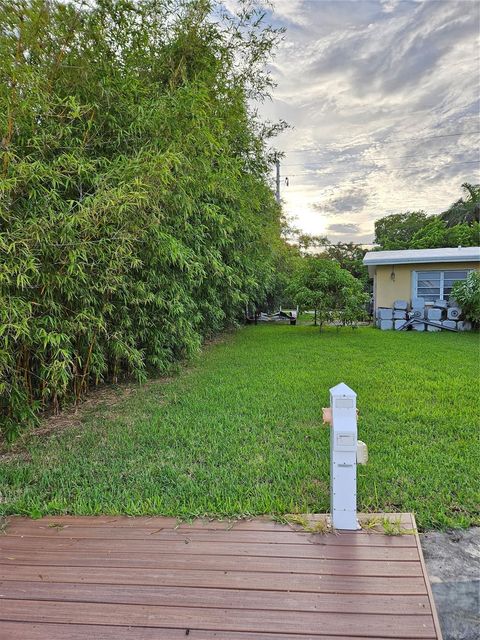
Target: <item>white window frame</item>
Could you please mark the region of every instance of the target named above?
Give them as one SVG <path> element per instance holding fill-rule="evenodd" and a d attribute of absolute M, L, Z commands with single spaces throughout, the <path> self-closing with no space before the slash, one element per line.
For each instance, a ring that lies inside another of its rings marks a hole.
<path fill-rule="evenodd" d="M 444 277 L 445 271 L 466 271 L 467 277 L 472 270 L 471 268 L 466 269 L 464 268 L 460 268 L 456 269 L 454 267 L 447 269 L 440 269 L 428 268 L 417 270 L 412 271 L 412 285 L 411 298 L 423 297 L 417 295 L 418 283 L 418 274 L 426 271 L 430 272 L 435 271 L 440 273 L 440 297 L 437 299 L 444 300 Z"/>

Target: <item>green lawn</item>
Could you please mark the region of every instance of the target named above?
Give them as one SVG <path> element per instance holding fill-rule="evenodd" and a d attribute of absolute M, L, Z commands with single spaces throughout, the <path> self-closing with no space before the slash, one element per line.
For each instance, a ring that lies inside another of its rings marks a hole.
<path fill-rule="evenodd" d="M 359 511 L 415 511 L 420 528 L 453 526 L 461 527 L 480 522 L 479 470 L 480 466 L 478 381 L 479 377 L 479 335 L 443 333 L 383 332 L 369 328 L 319 331 L 311 326 L 252 326 L 241 330 L 208 347 L 196 363 L 169 382 L 157 381 L 137 390 L 112 408 L 104 404 L 85 412 L 82 426 L 42 439 L 31 438 L 24 456 L 0 464 L 0 512 L 6 514 L 161 514 L 187 517 L 201 514 L 224 515 L 329 511 L 329 468 L 328 455 L 329 430 L 321 425 L 321 408 L 328 405 L 328 388 L 343 380 L 358 393 L 359 435 L 369 446 L 370 463 L 359 469 Z"/>

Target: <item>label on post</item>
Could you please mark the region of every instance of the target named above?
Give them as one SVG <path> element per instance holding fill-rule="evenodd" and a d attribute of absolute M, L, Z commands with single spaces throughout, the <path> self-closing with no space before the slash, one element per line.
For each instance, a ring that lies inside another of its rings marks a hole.
<path fill-rule="evenodd" d="M 350 398 L 340 398 L 335 401 L 335 407 L 338 408 L 344 408 L 348 409 L 354 407 L 354 401 Z"/>
<path fill-rule="evenodd" d="M 356 445 L 356 438 L 354 432 L 341 432 L 336 434 L 335 439 L 335 443 L 334 448 L 337 450 L 349 451 L 354 449 Z"/>

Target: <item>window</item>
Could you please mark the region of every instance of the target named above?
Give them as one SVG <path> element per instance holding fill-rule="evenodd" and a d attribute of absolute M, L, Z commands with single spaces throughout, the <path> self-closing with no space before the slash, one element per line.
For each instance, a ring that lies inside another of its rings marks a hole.
<path fill-rule="evenodd" d="M 417 297 L 424 298 L 426 302 L 433 302 L 439 299 L 448 300 L 450 296 L 453 285 L 456 281 L 465 280 L 470 270 L 463 270 L 441 271 L 431 270 L 433 271 L 420 271 L 414 272 L 413 287 L 413 297 Z"/>

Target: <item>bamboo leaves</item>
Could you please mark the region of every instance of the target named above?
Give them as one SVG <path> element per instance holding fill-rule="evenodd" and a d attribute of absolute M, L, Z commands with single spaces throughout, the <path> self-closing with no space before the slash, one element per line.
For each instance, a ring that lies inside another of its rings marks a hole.
<path fill-rule="evenodd" d="M 253 6 L 239 19 L 214 24 L 207 16 L 212 4 L 171 0 L 144 0 L 134 3 L 105 0 L 93 2 L 88 10 L 83 2 L 60 3 L 55 0 L 0 1 L 0 67 L 4 83 L 0 83 L 0 132 L 2 161 L 0 179 L 0 420 L 5 437 L 12 438 L 18 429 L 32 421 L 38 409 L 59 409 L 64 402 L 77 401 L 91 384 L 132 375 L 143 380 L 148 370 L 165 371 L 177 359 L 196 353 L 203 338 L 236 321 L 246 300 L 261 300 L 269 288 L 280 234 L 279 211 L 266 181 L 268 163 L 265 137 L 248 107 L 246 96 L 269 85 L 261 65 L 275 41 L 274 31 L 261 27 L 261 17 Z M 241 60 L 256 67 L 247 74 Z"/>

